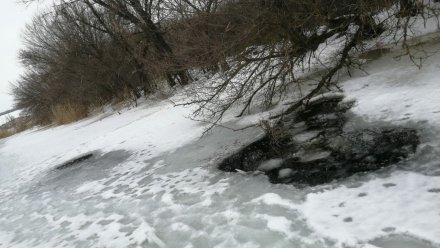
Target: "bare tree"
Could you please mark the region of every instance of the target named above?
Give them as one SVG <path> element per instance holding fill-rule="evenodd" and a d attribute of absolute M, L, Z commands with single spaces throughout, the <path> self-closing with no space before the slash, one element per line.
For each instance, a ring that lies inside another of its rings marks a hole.
<path fill-rule="evenodd" d="M 154 15 L 155 11 L 160 11 L 160 5 L 158 1 L 150 0 L 143 1 L 139 0 L 110 0 L 106 1 L 98 0 L 84 0 L 85 4 L 89 7 L 96 16 L 99 17 L 98 11 L 95 6 L 98 5 L 98 6 L 107 10 L 135 26 L 140 32 L 144 41 L 145 41 L 151 44 L 155 51 L 154 53 L 157 57 L 157 61 L 165 61 L 166 69 L 166 76 L 169 82 L 173 85 L 177 82 L 184 85 L 188 83 L 190 80 L 189 76 L 185 69 L 174 59 L 172 49 L 164 37 L 162 32 L 159 28 L 159 24 L 154 21 L 159 21 L 157 17 L 161 15 Z M 146 50 L 141 53 L 146 55 Z M 148 50 L 148 47 L 143 48 Z"/>
<path fill-rule="evenodd" d="M 128 96 L 134 101 L 143 94 L 154 92 L 155 88 L 152 80 L 144 80 L 147 74 L 145 68 L 139 69 L 139 61 L 128 52 L 126 44 L 114 39 L 89 10 L 83 6 L 76 6 L 62 7 L 58 6 L 55 11 L 36 17 L 31 25 L 28 25 L 25 35 L 25 49 L 20 52 L 20 60 L 29 69 L 16 84 L 13 91 L 18 106 L 27 110 L 42 120 L 49 121 L 51 117 L 50 108 L 57 105 L 74 104 L 79 108 L 87 109 L 88 107 L 104 104 L 116 98 L 121 98 L 128 91 Z"/>
<path fill-rule="evenodd" d="M 227 38 L 223 46 L 234 49 L 219 49 L 219 53 L 227 53 L 230 69 L 212 85 L 191 88 L 189 93 L 193 98 L 180 104 L 185 105 L 198 104 L 194 119 L 208 120 L 214 125 L 218 124 L 225 113 L 233 106 L 241 106 L 238 116 L 245 114 L 255 102 L 259 103 L 262 99 L 267 108 L 286 96 L 286 89 L 296 88 L 300 100 L 292 100 L 284 114 L 295 110 L 324 89 L 338 88 L 336 81 L 338 73 L 343 69 L 359 65 L 354 56 L 358 50 L 362 50 L 367 41 L 383 35 L 395 35 L 395 41 L 406 39 L 410 26 L 402 24 L 399 1 L 376 0 L 312 1 L 291 0 L 287 1 L 263 1 L 233 1 L 223 6 L 215 13 L 211 13 L 204 19 L 207 27 L 211 24 L 214 28 L 218 23 L 219 15 L 230 15 L 234 17 L 226 17 L 221 29 L 232 31 L 228 38 L 228 32 L 223 33 Z M 313 62 L 324 68 L 317 74 L 306 73 L 314 67 Z M 311 88 L 302 86 L 302 82 L 313 82 L 317 83 Z M 321 54 L 323 50 L 332 51 L 331 56 L 326 57 Z M 407 15 L 404 20 L 407 24 L 412 15 Z M 418 5 L 418 8 L 427 9 L 429 5 Z"/>

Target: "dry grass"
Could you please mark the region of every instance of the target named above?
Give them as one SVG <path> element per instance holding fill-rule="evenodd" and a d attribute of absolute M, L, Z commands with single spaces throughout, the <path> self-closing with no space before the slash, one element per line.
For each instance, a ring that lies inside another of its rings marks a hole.
<path fill-rule="evenodd" d="M 2 139 L 8 137 L 26 130 L 34 126 L 32 125 L 35 125 L 31 122 L 29 117 L 16 117 L 9 116 L 8 119 L 7 123 L 1 128 L 0 129 L 0 139 Z"/>
<path fill-rule="evenodd" d="M 14 131 L 9 129 L 5 130 L 4 129 L 0 129 L 0 139 L 2 139 L 13 135 L 14 134 L 16 133 Z"/>
<path fill-rule="evenodd" d="M 87 116 L 87 110 L 84 106 L 80 106 L 72 104 L 65 104 L 61 105 L 56 105 L 56 106 L 52 108 L 52 121 L 57 124 L 60 125 L 70 123 L 81 119 Z"/>

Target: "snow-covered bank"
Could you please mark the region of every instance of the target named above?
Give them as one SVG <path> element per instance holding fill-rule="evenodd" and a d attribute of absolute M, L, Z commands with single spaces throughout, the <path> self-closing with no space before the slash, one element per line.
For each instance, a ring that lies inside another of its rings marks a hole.
<path fill-rule="evenodd" d="M 365 121 L 403 124 L 421 129 L 422 143 L 416 156 L 408 161 L 384 170 L 366 175 L 356 175 L 345 180 L 321 186 L 299 189 L 289 185 L 271 185 L 264 175 L 245 175 L 221 172 L 215 166 L 218 159 L 233 149 L 251 141 L 261 134 L 261 130 L 249 129 L 238 132 L 217 128 L 208 136 L 198 139 L 203 131 L 203 125 L 185 118 L 192 109 L 176 108 L 166 101 L 154 104 L 146 103 L 140 107 L 117 114 L 104 114 L 76 123 L 59 127 L 28 131 L 0 141 L 0 247 L 241 247 L 420 247 L 440 247 L 440 165 L 440 85 L 440 53 L 430 57 L 420 71 L 407 59 L 393 60 L 398 53 L 391 53 L 366 65 L 367 75 L 360 72 L 353 73 L 354 77 L 345 79 L 344 86 L 348 96 L 356 98 L 358 102 L 353 111 L 355 115 L 353 124 L 366 126 Z M 91 153 L 95 155 L 78 165 L 58 171 L 56 167 L 81 155 Z M 425 48 L 438 49 L 437 44 Z"/>
<path fill-rule="evenodd" d="M 399 58 L 400 52 L 393 51 L 384 57 L 365 66 L 365 72 L 356 72 L 353 78 L 347 78 L 343 85 L 347 94 L 357 99 L 357 105 L 351 110 L 364 121 L 380 124 L 384 122 L 415 127 L 421 131 L 423 140 L 416 157 L 389 170 L 388 169 L 370 176 L 348 179 L 348 184 L 320 192 L 308 194 L 301 210 L 310 226 L 318 232 L 350 246 L 355 246 L 363 241 L 371 240 L 387 237 L 391 240 L 400 240 L 395 235 L 399 234 L 402 241 L 406 236 L 422 240 L 418 243 L 404 242 L 391 242 L 387 247 L 440 247 L 440 173 L 440 165 L 437 161 L 440 157 L 440 55 L 436 54 L 425 62 L 420 70 L 407 58 Z M 422 48 L 431 53 L 438 51 L 439 46 L 434 42 Z M 383 245 L 388 243 L 378 242 Z"/>

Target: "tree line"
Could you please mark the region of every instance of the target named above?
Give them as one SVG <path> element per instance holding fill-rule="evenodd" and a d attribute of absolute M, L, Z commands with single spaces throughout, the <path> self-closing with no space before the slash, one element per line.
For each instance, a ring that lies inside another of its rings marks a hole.
<path fill-rule="evenodd" d="M 326 70 L 319 75 L 315 88 L 301 100 L 291 105 L 293 109 L 324 87 L 329 87 L 338 71 L 354 64 L 352 53 L 367 41 L 398 29 L 417 15 L 435 12 L 435 2 L 415 0 L 57 0 L 50 8 L 34 18 L 27 26 L 24 35 L 25 48 L 20 51 L 19 58 L 27 70 L 13 86 L 16 106 L 31 115 L 36 122 L 42 124 L 53 122 L 57 114 L 68 111 L 75 111 L 79 117 L 85 116 L 90 108 L 103 105 L 118 100 L 130 100 L 134 102 L 141 97 L 169 88 L 188 85 L 193 81 L 194 71 L 221 75 L 215 84 L 192 87 L 191 98 L 182 104 L 195 104 L 199 106 L 196 112 L 218 121 L 229 108 L 238 102 L 242 104 L 241 116 L 249 109 L 257 97 L 263 97 L 266 106 L 270 106 L 287 88 L 302 82 L 297 68 L 305 70 L 311 66 L 310 61 L 321 59 L 319 52 L 324 44 L 337 42 L 332 62 L 327 64 Z M 409 32 L 403 32 L 401 36 L 407 36 Z"/>

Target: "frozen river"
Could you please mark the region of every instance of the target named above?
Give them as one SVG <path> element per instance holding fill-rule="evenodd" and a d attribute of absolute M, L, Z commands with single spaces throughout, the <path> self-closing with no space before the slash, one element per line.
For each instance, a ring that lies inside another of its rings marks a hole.
<path fill-rule="evenodd" d="M 216 127 L 210 135 L 200 138 L 205 126 L 185 118 L 192 110 L 173 106 L 169 102 L 147 103 L 118 115 L 110 113 L 100 115 L 69 125 L 28 131 L 0 141 L 0 247 L 198 247 L 320 247 L 399 248 L 410 247 L 431 248 L 440 247 L 440 86 L 440 54 L 432 57 L 420 71 L 408 61 L 395 62 L 392 54 L 367 65 L 368 75 L 358 73 L 343 84 L 348 96 L 355 97 L 358 102 L 354 109 L 353 123 L 358 119 L 368 123 L 385 122 L 419 128 L 422 142 L 415 156 L 407 161 L 373 173 L 353 176 L 347 179 L 319 186 L 299 188 L 290 185 L 270 184 L 263 174 L 224 173 L 215 166 L 225 155 L 254 140 L 263 133 L 257 129 L 248 129 L 238 132 Z M 61 166 L 73 159 L 89 154 L 93 156 L 69 166 Z"/>

